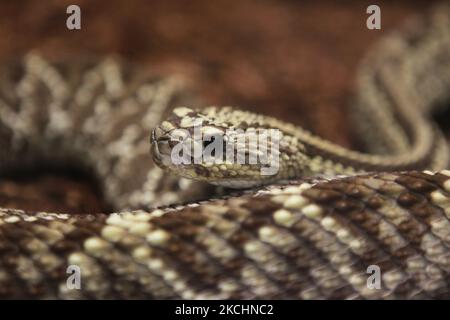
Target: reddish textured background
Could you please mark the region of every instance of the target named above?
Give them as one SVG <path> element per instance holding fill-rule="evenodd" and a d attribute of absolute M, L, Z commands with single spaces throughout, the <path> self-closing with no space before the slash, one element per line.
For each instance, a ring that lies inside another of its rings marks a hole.
<path fill-rule="evenodd" d="M 187 78 L 192 89 L 208 104 L 233 105 L 289 120 L 344 146 L 354 146 L 346 115 L 346 106 L 352 93 L 354 73 L 360 59 L 376 40 L 400 24 L 406 17 L 423 12 L 432 1 L 376 1 L 382 12 L 382 30 L 368 30 L 365 25 L 367 16 L 365 9 L 374 1 L 286 1 L 232 1 L 226 0 L 204 1 L 87 1 L 36 1 L 4 1 L 0 3 L 0 59 L 18 56 L 34 48 L 48 57 L 67 57 L 88 54 L 116 53 L 154 72 L 163 74 L 178 73 Z M 0 181 L 0 205 L 33 210 L 67 211 L 75 212 L 107 210 L 105 206 L 96 196 L 88 183 L 54 175 L 40 174 L 27 179 Z M 70 4 L 80 5 L 82 12 L 82 31 L 70 31 L 66 29 L 66 7 Z"/>

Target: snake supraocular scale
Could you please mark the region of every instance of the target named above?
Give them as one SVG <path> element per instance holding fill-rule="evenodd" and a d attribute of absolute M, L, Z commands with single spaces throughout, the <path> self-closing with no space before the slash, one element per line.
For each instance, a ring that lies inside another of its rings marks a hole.
<path fill-rule="evenodd" d="M 51 63 L 36 54 L 30 54 L 21 61 L 3 65 L 0 74 L 0 172 L 51 165 L 72 165 L 92 170 L 103 185 L 105 198 L 121 213 L 73 215 L 43 212 L 29 213 L 13 209 L 0 208 L 0 298 L 294 298 L 450 298 L 450 171 L 446 170 L 448 159 L 447 144 L 440 132 L 428 118 L 431 107 L 448 102 L 450 83 L 450 7 L 441 4 L 426 19 L 413 21 L 405 28 L 385 38 L 368 56 L 359 70 L 355 113 L 364 134 L 377 156 L 347 150 L 317 137 L 299 128 L 272 118 L 227 108 L 177 109 L 170 115 L 171 107 L 178 105 L 191 105 L 194 101 L 181 90 L 180 81 L 175 78 L 150 78 L 109 58 L 99 62 Z M 262 179 L 253 169 L 225 164 L 210 167 L 172 165 L 166 161 L 171 147 L 167 142 L 172 130 L 181 126 L 191 130 L 196 118 L 201 118 L 216 131 L 243 126 L 279 129 L 282 133 L 279 176 Z M 211 199 L 215 189 L 199 182 L 177 178 L 164 172 L 150 161 L 148 136 L 155 126 L 153 146 L 157 163 L 187 177 L 235 187 L 271 183 L 266 187 L 221 199 Z M 68 265 L 80 266 L 82 278 L 81 290 L 70 290 L 66 285 Z M 367 267 L 377 265 L 382 274 L 380 290 L 367 287 Z M 155 209 L 149 208 L 168 204 L 184 203 L 199 199 L 204 201 Z M 280 179 L 289 181 L 278 185 Z"/>

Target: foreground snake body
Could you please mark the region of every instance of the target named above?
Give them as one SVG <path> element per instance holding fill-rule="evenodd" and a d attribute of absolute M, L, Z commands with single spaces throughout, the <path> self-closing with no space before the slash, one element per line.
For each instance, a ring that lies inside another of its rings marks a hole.
<path fill-rule="evenodd" d="M 103 186 L 105 197 L 120 213 L 73 215 L 43 212 L 30 213 L 14 209 L 0 208 L 0 298 L 17 298 L 229 298 L 450 298 L 450 176 L 447 145 L 441 133 L 427 118 L 430 107 L 448 101 L 450 84 L 450 7 L 438 6 L 425 20 L 415 21 L 400 31 L 384 39 L 362 64 L 358 78 L 357 113 L 364 137 L 371 141 L 376 156 L 358 153 L 336 146 L 301 129 L 268 117 L 225 108 L 190 109 L 185 107 L 169 112 L 173 106 L 195 103 L 181 90 L 178 78 L 149 78 L 113 59 L 106 59 L 98 63 L 79 61 L 74 64 L 52 64 L 36 54 L 29 54 L 23 61 L 5 64 L 0 73 L 0 170 L 2 174 L 22 168 L 69 164 L 93 171 Z M 242 126 L 262 126 L 281 129 L 285 143 L 281 145 L 281 177 L 263 181 L 251 170 L 227 164 L 200 168 L 173 166 L 170 171 L 199 180 L 220 184 L 246 187 L 245 181 L 268 185 L 213 199 L 219 188 L 167 174 L 150 161 L 148 136 L 155 127 L 153 146 L 156 162 L 164 167 L 162 146 L 171 130 L 181 126 L 189 129 L 199 116 L 215 129 Z M 81 273 L 81 289 L 71 289 L 66 285 L 68 265 L 79 266 Z M 367 286 L 368 266 L 377 266 L 381 273 L 381 288 L 374 289 Z"/>

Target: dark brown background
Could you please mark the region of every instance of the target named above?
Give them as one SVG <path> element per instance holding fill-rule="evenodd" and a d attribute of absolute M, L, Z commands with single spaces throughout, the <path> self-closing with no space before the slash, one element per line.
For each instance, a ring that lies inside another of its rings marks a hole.
<path fill-rule="evenodd" d="M 35 48 L 48 57 L 67 57 L 88 54 L 116 53 L 154 72 L 163 74 L 178 73 L 188 79 L 191 87 L 207 104 L 234 105 L 287 119 L 344 146 L 353 146 L 352 132 L 348 128 L 346 108 L 353 86 L 354 73 L 360 59 L 377 39 L 401 24 L 406 17 L 423 12 L 431 5 L 431 1 L 375 1 L 381 8 L 382 30 L 367 30 L 366 25 L 366 9 L 373 1 L 237 1 L 224 0 L 204 1 L 91 1 L 87 0 L 69 1 L 1 1 L 0 6 L 0 59 L 17 56 Z M 27 179 L 0 181 L 0 205 L 33 210 L 82 212 L 87 210 L 100 211 L 106 208 L 94 194 L 90 185 L 85 182 L 49 174 L 37 174 Z M 70 32 L 66 27 L 66 7 L 71 4 L 80 5 L 82 12 L 82 30 Z"/>

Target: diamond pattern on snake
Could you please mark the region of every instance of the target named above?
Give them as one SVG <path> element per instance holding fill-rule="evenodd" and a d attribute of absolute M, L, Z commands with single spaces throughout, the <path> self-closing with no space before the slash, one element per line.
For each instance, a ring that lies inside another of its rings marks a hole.
<path fill-rule="evenodd" d="M 24 211 L 6 208 L 0 208 L 0 298 L 129 299 L 139 298 L 158 299 L 311 299 L 326 298 L 349 299 L 385 299 L 450 298 L 450 221 L 450 180 L 448 142 L 430 117 L 433 107 L 449 101 L 450 75 L 450 6 L 440 4 L 428 14 L 383 38 L 361 62 L 357 75 L 357 93 L 352 106 L 356 126 L 367 143 L 369 153 L 345 149 L 296 126 L 268 116 L 229 107 L 199 108 L 197 99 L 185 92 L 181 78 L 150 76 L 116 58 L 59 62 L 48 60 L 33 51 L 18 61 L 2 64 L 0 75 L 0 172 L 40 167 L 44 164 L 76 166 L 93 173 L 102 186 L 104 196 L 117 212 L 74 214 Z M 279 170 L 275 175 L 261 176 L 258 164 L 249 166 L 231 163 L 209 164 L 175 164 L 167 161 L 174 147 L 170 142 L 176 129 L 194 130 L 198 118 L 213 131 L 226 135 L 227 129 L 279 129 Z M 70 265 L 79 266 L 82 277 L 82 290 L 68 290 L 66 269 Z M 367 267 L 377 265 L 381 271 L 381 288 L 375 291 L 367 286 Z"/>

